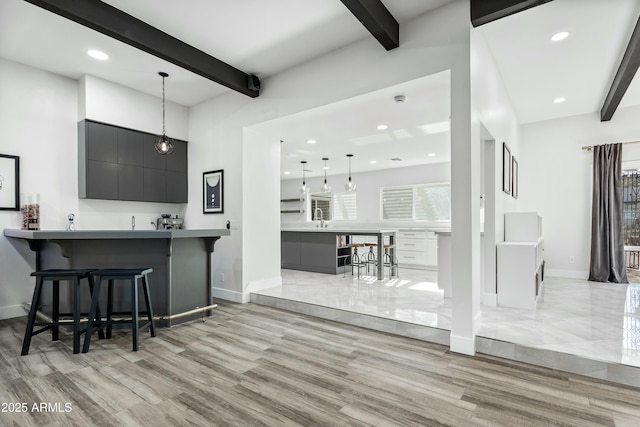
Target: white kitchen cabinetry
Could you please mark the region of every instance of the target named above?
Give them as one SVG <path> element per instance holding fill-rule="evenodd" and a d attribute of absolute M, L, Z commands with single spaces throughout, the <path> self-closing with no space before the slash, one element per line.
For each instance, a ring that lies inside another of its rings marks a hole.
<path fill-rule="evenodd" d="M 542 236 L 541 217 L 536 213 L 505 213 L 505 237 L 514 240 L 507 240 L 497 245 L 497 301 L 499 306 L 504 306 L 529 309 L 535 308 L 537 298 L 544 274 L 544 240 Z"/>
<path fill-rule="evenodd" d="M 435 268 L 437 265 L 437 239 L 433 232 L 425 230 L 401 230 L 397 233 L 396 246 L 396 254 L 399 265 L 411 268 Z"/>

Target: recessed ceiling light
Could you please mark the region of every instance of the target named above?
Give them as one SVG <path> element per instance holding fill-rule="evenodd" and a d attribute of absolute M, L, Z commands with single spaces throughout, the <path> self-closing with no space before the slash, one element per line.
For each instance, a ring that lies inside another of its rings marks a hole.
<path fill-rule="evenodd" d="M 428 157 L 433 157 L 437 154 L 434 153 L 428 153 Z"/>
<path fill-rule="evenodd" d="M 290 172 L 289 171 L 285 171 L 284 174 L 285 175 L 290 175 Z"/>
<path fill-rule="evenodd" d="M 372 164 L 376 164 L 378 162 L 376 160 L 372 160 L 368 163 Z"/>
<path fill-rule="evenodd" d="M 87 53 L 90 56 L 95 59 L 102 60 L 102 61 L 107 60 L 109 59 L 108 55 L 105 53 L 101 51 L 95 50 L 88 50 Z"/>
<path fill-rule="evenodd" d="M 381 124 L 377 126 L 377 129 L 380 130 L 385 130 L 389 127 L 385 124 Z"/>
<path fill-rule="evenodd" d="M 566 98 L 564 97 L 559 97 L 555 99 L 554 100 L 553 102 L 557 104 L 562 103 L 566 101 Z"/>
<path fill-rule="evenodd" d="M 310 144 L 315 144 L 317 141 L 314 139 L 308 139 L 306 142 Z"/>
<path fill-rule="evenodd" d="M 560 41 L 566 39 L 569 35 L 569 33 L 565 31 L 561 32 L 559 32 L 553 35 L 551 39 L 553 41 Z"/>

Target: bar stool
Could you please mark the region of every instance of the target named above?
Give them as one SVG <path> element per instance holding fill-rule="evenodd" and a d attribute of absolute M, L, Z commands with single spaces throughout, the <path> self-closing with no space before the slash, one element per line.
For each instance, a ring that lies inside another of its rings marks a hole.
<path fill-rule="evenodd" d="M 368 250 L 366 262 L 367 266 L 366 269 L 368 275 L 369 273 L 369 267 L 373 265 L 374 272 L 375 272 L 377 264 L 376 254 L 375 256 L 374 248 L 377 247 L 377 243 L 364 243 L 365 246 L 369 247 L 369 252 Z"/>
<path fill-rule="evenodd" d="M 383 267 L 388 266 L 389 268 L 389 277 L 391 278 L 393 274 L 392 274 L 394 267 L 396 271 L 396 277 L 399 277 L 399 270 L 397 256 L 396 258 L 394 253 L 393 257 L 390 252 L 390 249 L 395 249 L 395 244 L 384 244 L 384 258 Z"/>
<path fill-rule="evenodd" d="M 89 328 L 89 323 L 85 329 L 80 330 L 80 284 L 82 279 L 87 279 L 90 291 L 93 296 L 94 282 L 90 273 L 96 269 L 51 269 L 32 272 L 30 276 L 37 277 L 31 305 L 28 316 L 27 324 L 21 354 L 23 356 L 28 354 L 32 337 L 47 330 L 52 329 L 52 341 L 59 341 L 59 325 L 72 324 L 73 346 L 73 354 L 79 353 L 80 345 L 80 334 L 84 332 Z M 51 321 L 41 322 L 35 322 L 43 288 L 44 282 L 52 282 L 52 312 Z M 72 313 L 60 313 L 59 309 L 60 295 L 59 281 L 68 281 L 72 283 L 73 293 Z M 73 316 L 73 321 L 60 320 L 60 316 Z M 95 306 L 95 311 L 100 318 L 99 306 Z M 34 332 L 34 327 L 42 327 Z M 103 332 L 99 337 L 104 338 Z"/>
<path fill-rule="evenodd" d="M 131 325 L 133 351 L 138 351 L 138 331 L 148 326 L 152 337 L 155 337 L 155 327 L 148 283 L 148 274 L 154 270 L 150 268 L 133 268 L 129 269 L 100 269 L 91 273 L 95 280 L 95 291 L 93 294 L 91 306 L 89 314 L 89 325 L 85 337 L 82 352 L 85 353 L 89 350 L 91 335 L 96 331 L 100 332 L 104 328 L 106 328 L 106 337 L 111 339 L 112 331 L 112 325 L 117 324 L 126 323 Z M 111 316 L 116 315 L 129 314 L 129 312 L 113 312 L 113 288 L 116 280 L 128 281 L 131 293 L 131 319 L 122 319 L 114 320 Z M 102 321 L 96 322 L 97 326 L 93 326 L 93 320 L 98 308 L 98 303 L 100 296 L 101 284 L 103 280 L 108 280 L 107 301 L 107 314 L 106 321 Z M 138 308 L 138 279 L 141 279 L 142 286 L 146 308 L 146 312 L 139 313 Z M 140 325 L 139 314 L 146 314 L 148 321 Z"/>
<path fill-rule="evenodd" d="M 364 255 L 361 258 L 358 253 L 358 248 L 365 247 L 366 244 L 354 243 L 347 245 L 347 246 L 353 249 L 353 253 L 351 258 L 352 276 L 353 274 L 354 267 L 357 267 L 358 271 L 358 278 L 360 278 L 360 268 L 366 268 L 367 263 Z"/>

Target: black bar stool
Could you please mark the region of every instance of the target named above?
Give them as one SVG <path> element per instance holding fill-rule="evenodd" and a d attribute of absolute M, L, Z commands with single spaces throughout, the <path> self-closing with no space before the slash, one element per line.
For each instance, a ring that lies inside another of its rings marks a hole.
<path fill-rule="evenodd" d="M 365 244 L 355 243 L 347 245 L 347 246 L 353 249 L 353 253 L 351 259 L 351 264 L 352 276 L 355 267 L 358 271 L 358 280 L 360 277 L 360 268 L 366 268 L 367 265 L 366 260 L 366 255 L 359 256 L 358 252 L 358 248 L 366 247 Z"/>
<path fill-rule="evenodd" d="M 73 325 L 73 354 L 79 353 L 80 334 L 86 331 L 88 327 L 84 329 L 80 329 L 80 284 L 82 279 L 87 279 L 90 291 L 93 296 L 94 282 L 90 273 L 96 269 L 51 269 L 32 272 L 31 276 L 36 277 L 36 282 L 26 328 L 21 355 L 28 355 L 32 336 L 50 329 L 52 330 L 52 341 L 57 341 L 59 337 L 59 325 L 69 324 Z M 36 318 L 44 282 L 52 282 L 52 312 L 51 321 L 43 322 L 36 322 Z M 60 293 L 59 281 L 68 281 L 72 283 L 73 291 L 73 300 L 72 313 L 60 313 L 59 309 Z M 60 320 L 60 316 L 73 316 L 73 321 Z M 95 306 L 95 311 L 100 318 L 99 305 Z M 34 332 L 34 327 L 42 327 Z M 103 332 L 99 337 L 104 338 Z"/>
<path fill-rule="evenodd" d="M 111 338 L 113 324 L 127 323 L 131 325 L 133 346 L 133 351 L 138 351 L 138 331 L 148 326 L 152 337 L 155 337 L 155 327 L 148 283 L 148 274 L 154 270 L 150 268 L 133 268 L 131 269 L 100 269 L 92 272 L 92 275 L 95 279 L 95 291 L 93 294 L 91 306 L 89 314 L 89 325 L 85 337 L 82 352 L 85 353 L 89 350 L 91 335 L 96 331 L 101 332 L 106 326 L 106 337 Z M 129 314 L 128 312 L 113 312 L 113 289 L 115 280 L 125 280 L 129 282 L 131 293 L 131 319 L 113 320 L 112 315 Z M 98 303 L 100 296 L 101 284 L 103 280 L 108 280 L 107 311 L 106 321 L 93 322 L 94 318 L 98 309 Z M 138 307 L 138 279 L 141 279 L 142 286 L 146 307 L 146 312 L 139 314 Z M 146 314 L 149 321 L 140 325 L 139 317 L 140 314 Z"/>

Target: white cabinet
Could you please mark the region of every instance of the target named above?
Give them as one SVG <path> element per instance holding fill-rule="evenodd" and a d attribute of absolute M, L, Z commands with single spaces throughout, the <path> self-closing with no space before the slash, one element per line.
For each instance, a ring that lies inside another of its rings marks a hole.
<path fill-rule="evenodd" d="M 534 212 L 525 212 L 521 213 L 505 213 L 505 242 L 497 244 L 497 301 L 499 306 L 504 306 L 529 309 L 535 308 L 540 286 L 543 280 L 544 270 L 544 240 L 542 236 L 542 223 L 540 215 Z"/>
<path fill-rule="evenodd" d="M 437 241 L 434 233 L 426 230 L 400 230 L 396 236 L 396 254 L 399 265 L 413 268 L 435 268 L 437 265 Z"/>
<path fill-rule="evenodd" d="M 510 307 L 530 309 L 535 308 L 540 285 L 543 279 L 543 239 L 539 238 L 536 242 L 502 242 L 497 245 L 497 289 L 498 305 Z"/>

